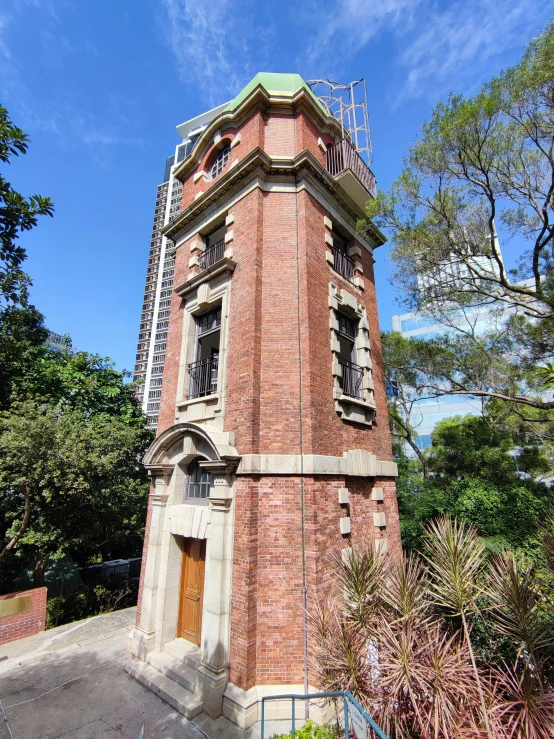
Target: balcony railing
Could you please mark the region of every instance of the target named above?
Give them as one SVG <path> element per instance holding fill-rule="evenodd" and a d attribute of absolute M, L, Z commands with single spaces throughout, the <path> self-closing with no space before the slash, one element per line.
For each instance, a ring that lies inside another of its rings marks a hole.
<path fill-rule="evenodd" d="M 213 394 L 217 392 L 218 364 L 218 354 L 211 357 L 189 364 L 188 369 L 191 379 L 189 397 L 191 399 Z"/>
<path fill-rule="evenodd" d="M 328 149 L 326 153 L 326 167 L 328 171 L 332 176 L 336 176 L 349 169 L 350 169 L 360 182 L 371 195 L 375 196 L 376 192 L 376 180 L 371 170 L 348 139 L 343 139 Z"/>
<path fill-rule="evenodd" d="M 354 363 L 339 357 L 339 364 L 341 365 L 342 375 L 340 379 L 340 384 L 343 394 L 352 397 L 362 400 L 364 399 L 363 384 L 363 368 Z"/>
<path fill-rule="evenodd" d="M 351 282 L 353 282 L 354 270 L 354 261 L 343 251 L 333 246 L 332 251 L 334 262 L 333 267 L 335 271 Z"/>
<path fill-rule="evenodd" d="M 199 260 L 199 268 L 201 272 L 209 268 L 223 258 L 225 250 L 225 241 L 222 239 L 202 253 Z"/>

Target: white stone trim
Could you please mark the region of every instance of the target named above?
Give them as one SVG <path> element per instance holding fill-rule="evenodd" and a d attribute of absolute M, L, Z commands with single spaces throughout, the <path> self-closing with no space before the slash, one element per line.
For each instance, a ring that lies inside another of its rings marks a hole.
<path fill-rule="evenodd" d="M 384 499 L 384 495 L 383 488 L 381 487 L 373 487 L 371 497 L 373 501 L 375 501 L 382 502 Z"/>
<path fill-rule="evenodd" d="M 307 455 L 290 455 L 268 454 L 246 454 L 241 456 L 236 475 L 298 475 L 303 474 L 312 476 L 319 475 L 328 475 L 364 477 L 397 477 L 397 463 L 378 460 L 373 453 L 363 449 L 354 449 L 344 452 L 343 456 Z"/>
<path fill-rule="evenodd" d="M 350 503 L 350 499 L 349 492 L 348 488 L 339 488 L 338 491 L 338 501 L 339 505 L 349 505 Z"/>
<path fill-rule="evenodd" d="M 225 272 L 197 285 L 197 289 L 188 295 L 183 311 L 183 321 L 176 407 L 176 420 L 201 423 L 207 422 L 223 430 L 226 392 L 231 278 L 230 272 Z M 217 306 L 221 303 L 221 312 L 220 343 L 217 392 L 203 398 L 198 402 L 190 402 L 198 400 L 188 398 L 190 377 L 188 373 L 188 364 L 193 361 L 196 338 L 196 327 L 195 316 Z"/>
<path fill-rule="evenodd" d="M 349 516 L 347 517 L 341 517 L 339 520 L 340 532 L 343 536 L 351 534 L 351 520 Z"/>
<path fill-rule="evenodd" d="M 241 135 L 239 132 L 233 139 L 230 144 L 230 148 L 232 149 L 239 144 L 240 144 L 241 140 Z"/>
<path fill-rule="evenodd" d="M 374 512 L 373 514 L 374 522 L 374 526 L 378 528 L 382 528 L 386 527 L 386 516 L 385 512 Z"/>
<path fill-rule="evenodd" d="M 335 409 L 344 420 L 371 426 L 374 420 L 375 414 L 374 385 L 371 373 L 372 369 L 372 364 L 370 352 L 369 327 L 365 306 L 358 302 L 357 298 L 344 288 L 340 289 L 335 283 L 329 282 L 329 289 L 330 329 L 331 369 L 334 379 L 333 395 L 335 400 Z M 340 311 L 357 321 L 358 329 L 355 344 L 357 363 L 363 370 L 362 382 L 363 398 L 354 398 L 344 395 L 340 387 L 339 378 L 342 372 L 342 367 L 338 360 L 340 348 L 339 337 L 339 324 L 336 313 Z"/>
<path fill-rule="evenodd" d="M 319 137 L 317 142 L 319 147 L 324 153 L 327 152 L 327 147 L 323 141 L 321 137 Z"/>

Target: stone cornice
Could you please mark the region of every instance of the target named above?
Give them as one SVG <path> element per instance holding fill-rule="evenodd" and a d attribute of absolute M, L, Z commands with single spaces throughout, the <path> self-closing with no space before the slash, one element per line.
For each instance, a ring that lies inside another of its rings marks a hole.
<path fill-rule="evenodd" d="M 330 133 L 335 133 L 342 137 L 342 131 L 339 121 L 332 116 L 326 115 L 322 108 L 308 91 L 304 88 L 299 89 L 293 96 L 287 95 L 270 94 L 260 83 L 235 110 L 225 111 L 211 121 L 199 137 L 193 149 L 189 155 L 178 167 L 174 173 L 175 177 L 182 180 L 186 177 L 189 170 L 200 162 L 205 152 L 206 147 L 212 143 L 215 132 L 219 129 L 233 126 L 237 127 L 244 123 L 255 111 L 260 110 L 264 114 L 275 112 L 281 114 L 285 112 L 303 112 L 320 128 L 326 129 Z"/>
<path fill-rule="evenodd" d="M 325 168 L 309 150 L 305 149 L 293 158 L 287 157 L 271 158 L 258 146 L 222 177 L 216 186 L 210 188 L 161 230 L 166 237 L 176 241 L 183 230 L 225 194 L 231 197 L 244 187 L 247 182 L 258 177 L 264 181 L 293 181 L 298 182 L 304 179 L 316 187 L 322 188 L 332 197 L 333 201 L 343 209 L 353 222 L 364 216 Z M 374 247 L 382 245 L 387 239 L 373 224 L 368 230 L 375 242 Z"/>

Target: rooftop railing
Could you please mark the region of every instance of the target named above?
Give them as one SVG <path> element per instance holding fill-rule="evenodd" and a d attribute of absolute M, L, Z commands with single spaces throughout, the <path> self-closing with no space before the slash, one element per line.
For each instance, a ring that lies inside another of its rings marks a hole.
<path fill-rule="evenodd" d="M 326 150 L 326 167 L 329 173 L 334 177 L 349 169 L 350 169 L 369 193 L 374 196 L 376 195 L 376 180 L 371 170 L 352 144 L 348 139 L 343 139 Z"/>

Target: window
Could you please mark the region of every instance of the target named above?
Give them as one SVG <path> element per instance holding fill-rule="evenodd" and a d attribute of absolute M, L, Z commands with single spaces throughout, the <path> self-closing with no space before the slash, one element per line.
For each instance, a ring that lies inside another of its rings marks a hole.
<path fill-rule="evenodd" d="M 205 250 L 201 255 L 199 261 L 199 268 L 201 272 L 207 269 L 223 258 L 225 250 L 225 241 L 226 227 L 224 223 L 205 237 Z"/>
<path fill-rule="evenodd" d="M 230 153 L 230 146 L 226 146 L 225 148 L 220 151 L 211 167 L 210 172 L 210 176 L 212 180 L 216 179 L 222 172 L 227 163 L 229 159 Z"/>
<path fill-rule="evenodd" d="M 210 395 L 217 392 L 221 315 L 221 306 L 215 309 L 202 314 L 196 317 L 196 330 L 195 359 L 188 367 L 190 378 L 189 399 Z"/>
<path fill-rule="evenodd" d="M 348 254 L 348 242 L 336 233 L 332 232 L 333 245 L 332 249 L 333 257 L 333 266 L 334 270 L 352 283 L 354 275 L 354 262 Z"/>
<path fill-rule="evenodd" d="M 360 399 L 363 399 L 363 369 L 357 364 L 356 339 L 358 328 L 357 321 L 347 316 L 340 311 L 337 311 L 338 327 L 338 339 L 340 348 L 338 354 L 338 361 L 341 367 L 341 375 L 339 379 L 339 384 L 344 395 Z"/>
<path fill-rule="evenodd" d="M 212 478 L 210 472 L 199 465 L 199 460 L 195 460 L 187 466 L 187 474 L 185 484 L 185 500 L 192 500 L 198 502 L 207 502 Z"/>

